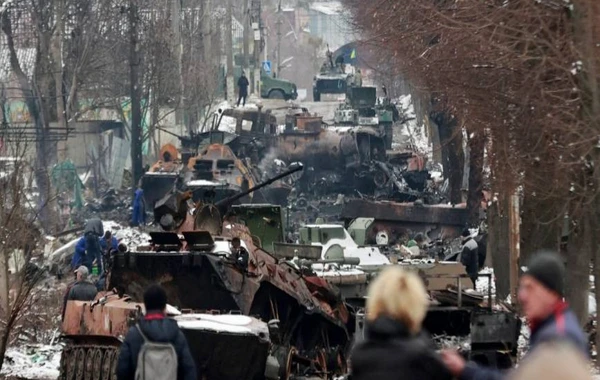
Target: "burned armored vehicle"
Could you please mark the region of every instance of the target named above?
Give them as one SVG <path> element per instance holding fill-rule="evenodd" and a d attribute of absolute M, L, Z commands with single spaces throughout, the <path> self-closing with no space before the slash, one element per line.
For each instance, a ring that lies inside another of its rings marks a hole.
<path fill-rule="evenodd" d="M 179 197 L 180 202 L 161 206 L 163 232 L 150 232 L 151 240 L 148 245 L 138 247 L 130 252 L 116 254 L 112 260 L 108 289 L 118 289 L 120 294 L 127 294 L 134 300 L 140 300 L 144 289 L 151 283 L 160 283 L 167 291 L 169 303 L 184 311 L 189 310 L 224 316 L 220 323 L 234 325 L 232 335 L 225 326 L 219 335 L 203 341 L 208 333 L 196 331 L 206 317 L 188 316 L 189 322 L 177 320 L 185 331 L 195 356 L 200 378 L 213 379 L 286 379 L 314 377 L 328 378 L 345 372 L 346 356 L 351 333 L 347 326 L 353 326 L 350 314 L 334 289 L 319 277 L 305 277 L 293 266 L 262 249 L 260 240 L 245 226 L 227 215 L 231 203 L 266 184 L 264 183 L 228 199 L 212 204 L 195 203 L 191 209 L 189 196 Z M 99 314 L 88 314 L 89 306 L 68 305 L 65 326 L 68 342 L 65 352 L 86 366 L 113 366 L 117 351 L 114 338 L 121 335 L 124 328 L 135 320 L 135 311 L 140 308 L 129 303 L 123 297 L 121 305 L 98 300 Z M 247 318 L 240 322 L 254 325 L 256 329 L 248 329 L 229 319 L 239 319 L 240 315 L 258 317 L 260 322 Z M 206 353 L 211 344 L 219 351 L 219 357 Z M 247 252 L 247 261 L 241 265 L 238 259 L 241 252 Z M 241 239 L 241 247 L 234 247 L 232 238 Z M 239 347 L 224 348 L 241 341 Z M 101 328 L 95 330 L 88 327 L 95 324 Z M 268 322 L 268 335 L 263 332 Z"/>

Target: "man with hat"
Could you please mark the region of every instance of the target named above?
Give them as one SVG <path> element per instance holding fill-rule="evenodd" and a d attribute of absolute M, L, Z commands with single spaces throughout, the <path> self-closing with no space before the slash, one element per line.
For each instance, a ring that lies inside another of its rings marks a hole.
<path fill-rule="evenodd" d="M 88 280 L 89 272 L 87 267 L 81 264 L 74 272 L 76 278 L 75 282 L 68 285 L 63 301 L 62 318 L 64 319 L 67 301 L 71 300 L 78 301 L 90 301 L 94 300 L 98 292 L 97 288 Z"/>
<path fill-rule="evenodd" d="M 576 317 L 564 300 L 564 265 L 560 256 L 554 252 L 543 251 L 534 255 L 526 272 L 521 276 L 518 292 L 518 300 L 531 329 L 529 354 L 545 343 L 556 342 L 564 342 L 571 345 L 586 357 L 590 357 L 586 339 Z M 473 363 L 467 363 L 456 351 L 444 351 L 442 355 L 444 362 L 453 375 L 462 380 L 494 380 L 504 378 L 504 374 L 496 370 L 480 367 Z"/>

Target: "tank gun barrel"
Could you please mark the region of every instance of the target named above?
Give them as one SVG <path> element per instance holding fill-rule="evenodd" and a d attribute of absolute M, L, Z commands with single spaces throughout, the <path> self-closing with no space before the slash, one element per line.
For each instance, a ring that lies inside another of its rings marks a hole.
<path fill-rule="evenodd" d="M 215 206 L 220 208 L 228 206 L 247 195 L 269 185 L 278 180 L 286 177 L 299 171 L 303 170 L 303 165 L 298 165 L 284 172 L 253 187 L 247 190 L 233 196 L 224 199 L 216 203 Z"/>

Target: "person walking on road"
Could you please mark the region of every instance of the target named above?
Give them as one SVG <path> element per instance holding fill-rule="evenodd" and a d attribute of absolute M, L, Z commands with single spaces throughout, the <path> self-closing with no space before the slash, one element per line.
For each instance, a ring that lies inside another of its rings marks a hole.
<path fill-rule="evenodd" d="M 375 379 L 380 380 L 396 379 L 411 380 L 452 380 L 452 375 L 434 350 L 432 343 L 422 334 L 421 330 L 428 306 L 428 297 L 422 281 L 416 274 L 397 267 L 390 267 L 381 272 L 372 283 L 369 288 L 366 306 L 366 339 L 356 345 L 350 357 L 350 363 L 353 380 Z"/>
<path fill-rule="evenodd" d="M 143 319 L 134 326 L 130 328 L 121 347 L 117 365 L 117 380 L 144 379 L 160 379 L 197 380 L 197 375 L 195 364 L 192 358 L 186 338 L 180 330 L 175 320 L 166 317 L 167 298 L 165 290 L 158 285 L 152 285 L 144 292 L 144 302 L 146 313 Z"/>
<path fill-rule="evenodd" d="M 580 355 L 589 358 L 588 346 L 585 337 L 576 317 L 564 300 L 564 277 L 565 271 L 562 259 L 555 252 L 542 251 L 534 255 L 526 271 L 520 279 L 518 294 L 519 303 L 528 321 L 531 330 L 529 351 L 526 358 L 536 353 L 539 347 L 552 342 L 562 342 L 570 345 L 578 351 Z M 480 367 L 473 363 L 468 363 L 455 351 L 443 351 L 442 356 L 446 365 L 453 375 L 462 380 L 499 380 L 507 378 L 507 374 L 496 370 Z"/>
<path fill-rule="evenodd" d="M 245 106 L 247 95 L 248 97 L 248 90 L 249 82 L 246 76 L 245 77 L 245 72 L 242 71 L 241 77 L 239 78 L 237 83 L 238 87 L 238 98 L 237 105 L 239 108 L 240 102 L 243 98 L 243 106 Z"/>

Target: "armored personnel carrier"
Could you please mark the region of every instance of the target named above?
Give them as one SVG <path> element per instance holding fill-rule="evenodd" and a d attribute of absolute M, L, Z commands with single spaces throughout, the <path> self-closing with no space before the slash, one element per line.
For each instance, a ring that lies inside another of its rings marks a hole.
<path fill-rule="evenodd" d="M 313 84 L 313 100 L 320 103 L 322 94 L 345 94 L 348 86 L 349 76 L 344 69 L 344 65 L 338 65 L 334 64 L 332 53 L 328 52 L 327 60 L 324 62 L 318 74 L 314 77 Z"/>
<path fill-rule="evenodd" d="M 109 274 L 108 289 L 118 289 L 120 294 L 127 294 L 131 300 L 141 300 L 143 291 L 149 284 L 160 282 L 167 292 L 169 303 L 182 310 L 192 310 L 208 314 L 253 316 L 261 320 L 244 319 L 244 323 L 256 326 L 254 330 L 239 325 L 231 337 L 217 325 L 218 334 L 206 342 L 202 341 L 207 333 L 196 333 L 193 327 L 207 318 L 189 316 L 187 324 L 183 315 L 179 325 L 189 330 L 186 334 L 194 352 L 200 379 L 260 379 L 327 378 L 344 373 L 352 323 L 350 314 L 334 289 L 325 281 L 316 276 L 305 276 L 286 261 L 280 260 L 261 248 L 261 241 L 244 225 L 237 222 L 236 217 L 227 215 L 232 203 L 250 193 L 291 173 L 300 167 L 215 204 L 194 203 L 192 208 L 189 194 L 177 197 L 177 201 L 163 204 L 158 216 L 164 231 L 150 233 L 151 242 L 130 252 L 117 254 L 113 257 Z M 111 296 L 96 302 L 99 307 L 93 311 L 90 304 L 69 302 L 65 319 L 64 331 L 67 341 L 62 374 L 79 373 L 78 368 L 100 368 L 101 378 L 113 378 L 106 374 L 114 367 L 118 349 L 117 339 L 141 312 L 139 304 L 132 303 L 124 296 L 116 300 Z M 237 259 L 243 251 L 248 255 L 247 263 L 241 264 Z M 206 347 L 212 340 L 217 351 L 207 354 Z M 241 248 L 233 247 L 232 238 L 241 239 Z M 269 335 L 264 335 L 264 323 L 269 323 Z M 69 369 L 69 360 L 75 360 L 75 371 Z M 231 322 L 226 318 L 217 322 L 226 325 Z M 235 370 L 242 362 L 248 365 Z M 238 348 L 235 341 L 243 341 Z"/>

